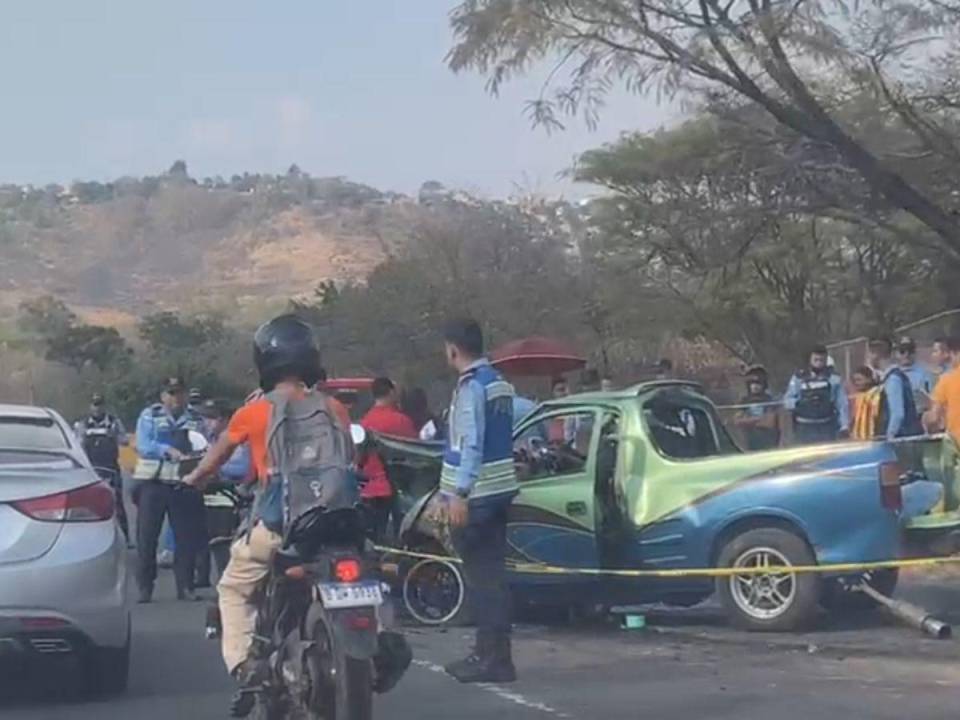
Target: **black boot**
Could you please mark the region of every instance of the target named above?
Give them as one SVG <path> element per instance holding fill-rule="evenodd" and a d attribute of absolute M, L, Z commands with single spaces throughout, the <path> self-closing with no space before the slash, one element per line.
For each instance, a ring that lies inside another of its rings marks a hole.
<path fill-rule="evenodd" d="M 482 638 L 478 635 L 478 646 L 474 654 L 463 660 L 447 666 L 446 671 L 461 683 L 507 683 L 516 681 L 516 673 L 512 660 L 510 639 L 508 635 L 503 634 L 492 637 L 484 643 L 479 642 Z"/>
<path fill-rule="evenodd" d="M 482 662 L 481 658 L 490 655 L 492 650 L 492 641 L 488 633 L 482 630 L 478 629 L 476 633 L 474 646 L 470 654 L 465 658 L 447 664 L 444 669 L 448 674 L 458 679 L 464 674 L 469 674 L 475 666 L 477 666 Z"/>
<path fill-rule="evenodd" d="M 152 601 L 153 591 L 153 585 L 146 585 L 139 588 L 138 600 L 136 601 L 140 604 L 147 604 Z"/>

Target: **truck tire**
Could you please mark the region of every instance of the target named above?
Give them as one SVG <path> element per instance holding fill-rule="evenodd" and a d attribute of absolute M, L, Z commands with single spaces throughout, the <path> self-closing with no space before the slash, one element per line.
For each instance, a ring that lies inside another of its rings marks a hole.
<path fill-rule="evenodd" d="M 728 618 L 736 626 L 747 631 L 762 632 L 779 632 L 800 630 L 811 625 L 818 612 L 820 597 L 820 578 L 814 573 L 797 574 L 784 572 L 776 574 L 761 574 L 723 577 L 717 578 L 717 591 Z M 793 533 L 777 527 L 765 527 L 748 530 L 732 538 L 721 550 L 717 563 L 719 567 L 782 567 L 815 565 L 816 561 L 814 554 L 804 540 Z"/>

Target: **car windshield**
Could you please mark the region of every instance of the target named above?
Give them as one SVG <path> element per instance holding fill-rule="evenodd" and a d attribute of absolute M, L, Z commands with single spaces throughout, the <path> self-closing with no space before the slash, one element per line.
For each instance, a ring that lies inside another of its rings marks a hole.
<path fill-rule="evenodd" d="M 0 416 L 0 448 L 15 450 L 65 450 L 69 448 L 68 440 L 61 428 L 51 417 Z"/>

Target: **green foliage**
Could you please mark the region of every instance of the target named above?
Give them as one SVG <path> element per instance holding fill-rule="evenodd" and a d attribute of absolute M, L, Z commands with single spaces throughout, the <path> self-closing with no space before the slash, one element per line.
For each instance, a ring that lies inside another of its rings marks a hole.
<path fill-rule="evenodd" d="M 64 364 L 79 371 L 90 364 L 102 372 L 125 366 L 131 352 L 127 347 L 125 342 L 116 329 L 89 325 L 81 325 L 68 328 L 64 331 L 48 338 L 47 342 L 46 359 Z"/>
<path fill-rule="evenodd" d="M 592 124 L 602 111 L 604 100 L 615 86 L 714 103 L 747 103 L 826 153 L 825 160 L 858 177 L 883 204 L 912 215 L 947 253 L 960 260 L 960 223 L 955 214 L 958 207 L 955 188 L 959 155 L 956 67 L 960 41 L 955 4 L 934 0 L 911 2 L 809 0 L 805 2 L 758 3 L 745 0 L 703 0 L 698 4 L 681 0 L 465 0 L 450 15 L 456 43 L 447 58 L 453 70 L 476 69 L 488 76 L 488 87 L 495 94 L 503 83 L 546 60 L 554 64 L 540 96 L 529 101 L 533 120 L 550 128 L 563 128 L 562 117 L 580 113 Z M 849 110 L 850 100 L 868 99 L 873 108 L 869 122 L 837 110 Z M 951 182 L 917 171 L 917 159 L 931 160 L 953 178 Z M 889 142 L 891 126 L 897 129 L 896 142 Z"/>
<path fill-rule="evenodd" d="M 149 346 L 152 351 L 157 353 L 172 352 L 189 352 L 210 344 L 215 345 L 222 342 L 228 333 L 223 323 L 219 318 L 205 317 L 192 318 L 184 320 L 177 313 L 166 311 L 146 316 L 138 325 L 138 334 Z"/>
<path fill-rule="evenodd" d="M 94 181 L 84 182 L 78 181 L 71 184 L 71 194 L 77 198 L 80 203 L 85 204 L 94 204 L 108 201 L 114 198 L 114 190 L 112 184 L 104 184 Z"/>
<path fill-rule="evenodd" d="M 607 187 L 613 194 L 592 204 L 598 263 L 632 268 L 646 283 L 667 293 L 681 326 L 721 342 L 742 359 L 763 362 L 773 369 L 790 369 L 813 342 L 863 331 L 888 332 L 899 323 L 956 301 L 941 291 L 937 277 L 946 278 L 957 270 L 924 247 L 911 247 L 920 228 L 857 197 L 857 179 L 824 162 L 831 156 L 746 106 L 705 112 L 672 130 L 626 136 L 614 144 L 583 154 L 575 170 L 576 179 Z"/>
<path fill-rule="evenodd" d="M 163 379 L 174 375 L 183 377 L 190 385 L 200 387 L 206 396 L 237 404 L 247 395 L 253 382 L 249 369 L 249 338 L 235 329 L 227 327 L 220 318 L 205 316 L 185 317 L 167 311 L 144 317 L 138 328 L 143 345 L 135 349 L 130 347 L 117 329 L 83 324 L 64 302 L 50 295 L 22 302 L 17 322 L 18 330 L 32 338 L 35 351 L 49 361 L 70 370 L 74 377 L 56 381 L 62 386 L 55 399 L 69 408 L 81 408 L 92 391 L 104 393 L 115 411 L 131 423 L 142 408 L 157 399 Z"/>
<path fill-rule="evenodd" d="M 52 296 L 48 295 L 24 301 L 20 304 L 17 325 L 26 334 L 40 337 L 45 339 L 65 334 L 77 321 L 77 316 L 68 308 L 64 302 Z"/>

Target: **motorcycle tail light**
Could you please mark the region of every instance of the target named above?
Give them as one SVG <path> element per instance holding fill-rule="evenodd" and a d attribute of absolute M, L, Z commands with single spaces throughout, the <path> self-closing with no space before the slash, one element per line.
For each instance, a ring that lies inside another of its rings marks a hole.
<path fill-rule="evenodd" d="M 361 572 L 360 562 L 354 558 L 344 558 L 334 561 L 333 574 L 338 581 L 344 583 L 350 583 L 355 582 L 360 579 Z"/>
<path fill-rule="evenodd" d="M 881 494 L 881 501 L 884 508 L 891 510 L 902 510 L 901 478 L 903 474 L 903 470 L 899 464 L 895 462 L 886 462 L 879 465 L 879 479 Z"/>

